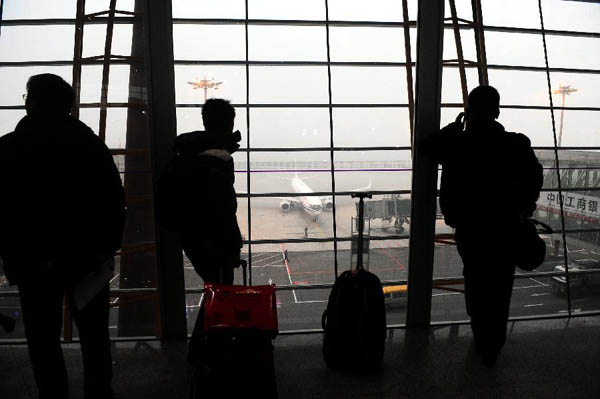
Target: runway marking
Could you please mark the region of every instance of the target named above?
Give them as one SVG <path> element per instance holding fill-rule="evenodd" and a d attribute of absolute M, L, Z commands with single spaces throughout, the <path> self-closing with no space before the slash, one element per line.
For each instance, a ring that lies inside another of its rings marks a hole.
<path fill-rule="evenodd" d="M 120 273 L 118 273 L 112 278 L 111 279 L 109 283 L 113 283 L 114 280 L 120 276 Z"/>
<path fill-rule="evenodd" d="M 309 300 L 305 301 L 299 301 L 295 303 L 302 304 L 319 303 L 326 303 L 329 301 L 325 300 Z"/>
<path fill-rule="evenodd" d="M 446 293 L 432 294 L 432 297 L 441 296 L 458 295 L 463 295 L 463 293 L 459 292 L 450 292 Z"/>
<path fill-rule="evenodd" d="M 538 293 L 536 294 L 531 294 L 532 298 L 533 297 L 543 296 L 550 295 L 550 293 Z"/>
<path fill-rule="evenodd" d="M 592 252 L 592 254 L 600 256 L 600 253 L 594 252 L 595 251 L 590 251 L 591 254 Z"/>
<path fill-rule="evenodd" d="M 513 290 L 522 289 L 539 288 L 545 286 L 549 286 L 547 285 L 530 285 L 532 286 L 527 286 L 513 287 Z"/>
<path fill-rule="evenodd" d="M 534 304 L 524 305 L 524 307 L 533 307 L 542 306 L 545 304 L 541 303 L 539 304 Z"/>
<path fill-rule="evenodd" d="M 382 250 L 385 254 L 387 256 L 395 262 L 398 266 L 400 270 L 405 270 L 405 266 L 396 259 L 389 251 L 382 247 L 381 246 L 379 243 L 376 243 L 376 249 L 378 249 Z"/>
<path fill-rule="evenodd" d="M 323 238 L 326 238 L 326 235 L 320 226 L 316 221 L 313 221 L 313 222 L 317 227 L 321 234 Z"/>
<path fill-rule="evenodd" d="M 543 283 L 540 281 L 535 279 L 535 278 L 531 278 L 529 279 L 537 283 L 541 286 L 547 287 L 550 285 L 548 284 Z"/>
<path fill-rule="evenodd" d="M 332 274 L 332 270 L 325 270 L 323 271 L 316 271 L 298 272 L 291 272 L 290 274 L 296 275 L 315 274 Z"/>
<path fill-rule="evenodd" d="M 289 264 L 288 260 L 285 260 L 285 264 L 289 281 L 290 285 L 293 285 L 293 282 L 290 271 Z M 292 290 L 292 291 L 294 298 L 295 303 L 299 303 L 298 302 L 297 296 L 295 290 Z M 281 245 L 282 254 L 285 254 L 285 247 L 283 243 L 279 244 Z"/>

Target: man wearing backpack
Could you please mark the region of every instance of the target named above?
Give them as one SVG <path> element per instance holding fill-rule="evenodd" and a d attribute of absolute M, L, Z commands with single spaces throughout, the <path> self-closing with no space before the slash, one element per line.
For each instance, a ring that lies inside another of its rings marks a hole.
<path fill-rule="evenodd" d="M 240 132 L 233 132 L 235 110 L 228 101 L 221 99 L 208 99 L 202 109 L 202 117 L 206 131 L 196 131 L 180 135 L 175 139 L 174 148 L 176 155 L 167 166 L 159 181 L 158 197 L 160 222 L 168 229 L 180 232 L 183 249 L 196 271 L 205 282 L 233 284 L 233 269 L 240 265 L 240 250 L 242 246 L 242 240 L 236 216 L 237 202 L 234 186 L 235 177 L 232 153 L 239 149 Z"/>
<path fill-rule="evenodd" d="M 0 138 L 0 186 L 3 194 L 0 198 L 0 255 L 3 259 L 6 276 L 11 285 L 18 285 L 27 343 L 40 398 L 69 398 L 68 380 L 60 342 L 60 336 L 63 319 L 63 298 L 66 292 L 79 333 L 83 357 L 85 398 L 112 398 L 112 363 L 108 330 L 109 310 L 109 280 L 115 252 L 120 248 L 125 217 L 125 198 L 120 176 L 109 149 L 89 127 L 70 115 L 74 100 L 73 88 L 60 77 L 52 74 L 33 75 L 28 81 L 25 106 L 27 114 L 16 126 L 15 131 Z M 81 284 L 93 280 L 94 284 Z"/>
<path fill-rule="evenodd" d="M 515 270 L 515 239 L 521 220 L 533 215 L 543 180 L 543 171 L 531 147 L 530 140 L 523 134 L 507 132 L 501 124 L 494 120 L 498 118 L 500 97 L 496 89 L 490 86 L 479 86 L 469 94 L 464 123 L 463 114 L 424 143 L 424 153 L 442 164 L 442 175 L 440 187 L 440 206 L 447 224 L 455 229 L 457 246 L 464 268 L 466 310 L 471 319 L 475 348 L 487 366 L 494 365 L 506 339 L 506 330 Z M 508 246 L 498 246 L 499 241 L 508 242 Z"/>

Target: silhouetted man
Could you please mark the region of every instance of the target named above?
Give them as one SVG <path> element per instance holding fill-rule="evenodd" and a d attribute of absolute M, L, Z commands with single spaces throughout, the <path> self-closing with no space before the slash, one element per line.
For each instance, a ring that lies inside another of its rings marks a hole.
<path fill-rule="evenodd" d="M 513 252 L 515 236 L 521 219 L 532 216 L 543 181 L 543 171 L 531 147 L 529 138 L 522 134 L 506 132 L 501 124 L 494 120 L 498 118 L 500 97 L 497 91 L 491 86 L 479 86 L 469 94 L 465 117 L 466 127 L 463 132 L 462 115 L 424 143 L 424 152 L 442 164 L 442 177 L 440 191 L 440 206 L 447 224 L 455 229 L 458 251 L 463 261 L 464 269 L 466 310 L 470 317 L 476 350 L 482 357 L 485 364 L 493 366 L 506 339 L 506 329 L 515 270 L 515 264 Z M 508 246 L 498 244 L 507 242 Z"/>
<path fill-rule="evenodd" d="M 237 202 L 234 186 L 234 166 L 231 154 L 239 148 L 238 142 L 242 139 L 239 132 L 233 133 L 235 110 L 228 101 L 221 99 L 208 99 L 202 109 L 202 117 L 206 131 L 196 131 L 178 136 L 174 143 L 175 157 L 167 167 L 159 183 L 159 214 L 161 222 L 167 228 L 181 232 L 182 246 L 192 265 L 205 282 L 232 284 L 234 275 L 233 269 L 240 265 L 240 250 L 242 246 L 242 240 L 236 216 Z"/>
<path fill-rule="evenodd" d="M 3 194 L 0 199 L 0 254 L 3 258 L 6 276 L 11 284 L 18 285 L 27 342 L 40 398 L 65 398 L 69 396 L 66 370 L 60 343 L 64 293 L 69 299 L 74 320 L 78 328 L 83 357 L 85 398 L 111 398 L 112 365 L 108 329 L 109 301 L 108 269 L 115 251 L 120 247 L 125 216 L 124 192 L 118 170 L 106 145 L 84 124 L 69 115 L 74 101 L 74 92 L 70 85 L 57 75 L 43 74 L 31 77 L 27 83 L 26 116 L 19 122 L 14 131 L 0 138 L 0 185 Z M 95 277 L 100 270 L 105 277 Z"/>

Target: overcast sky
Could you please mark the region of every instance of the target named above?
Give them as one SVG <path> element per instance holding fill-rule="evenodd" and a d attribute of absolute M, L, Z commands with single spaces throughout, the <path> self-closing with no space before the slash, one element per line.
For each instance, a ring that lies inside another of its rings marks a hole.
<path fill-rule="evenodd" d="M 328 108 L 273 109 L 251 109 L 250 122 L 252 147 L 302 146 L 311 147 L 330 145 Z M 252 66 L 250 70 L 250 103 L 328 104 L 328 79 L 326 66 Z M 336 146 L 405 146 L 410 144 L 407 108 L 335 108 L 334 113 L 334 138 Z M 406 72 L 403 67 L 332 67 L 332 98 L 334 103 L 407 104 Z M 249 26 L 249 58 L 256 61 L 269 60 L 327 61 L 325 27 Z M 4 26 L 0 38 L 0 61 L 73 60 L 73 26 Z M 174 48 L 176 60 L 245 60 L 244 25 L 174 25 Z M 400 28 L 332 27 L 330 31 L 331 60 L 405 62 L 403 32 Z M 245 66 L 175 66 L 177 104 L 203 103 L 203 93 L 186 83 L 199 77 L 223 82 L 218 91 L 211 92 L 210 96 L 224 97 L 239 105 L 246 102 Z M 486 32 L 487 57 L 489 65 L 513 65 L 544 66 L 542 38 L 538 35 Z M 549 105 L 545 73 L 489 70 L 489 81 L 500 90 L 503 105 Z M 543 0 L 546 29 L 600 32 L 600 4 L 557 0 Z M 600 69 L 600 39 L 547 36 L 550 67 Z M 333 20 L 363 20 L 402 21 L 401 0 L 329 0 L 329 17 Z M 540 28 L 537 0 L 482 0 L 485 25 Z M 325 20 L 324 0 L 283 1 L 279 0 L 250 0 L 249 18 Z M 553 145 L 549 111 L 503 109 L 499 119 L 509 130 L 525 132 L 536 146 Z M 75 18 L 75 0 L 4 0 L 4 19 L 49 18 Z M 244 0 L 173 0 L 173 17 L 210 18 L 245 18 Z M 600 111 L 568 111 L 565 115 L 563 146 L 600 146 Z M 0 105 L 20 105 L 28 76 L 46 71 L 58 74 L 71 81 L 71 67 L 31 67 L 27 68 L 0 68 Z M 600 106 L 600 75 L 552 73 L 552 86 L 571 85 L 579 90 L 567 98 L 567 106 Z M 129 66 L 111 66 L 109 102 L 127 102 Z M 107 144 L 111 147 L 125 146 L 125 109 L 110 109 L 108 113 Z M 101 66 L 86 66 L 82 78 L 82 102 L 97 102 L 100 98 Z M 104 46 L 105 26 L 89 25 L 85 27 L 84 56 L 102 55 Z M 442 102 L 461 102 L 458 68 L 444 69 Z M 202 128 L 199 108 L 178 108 L 178 133 Z M 131 26 L 116 25 L 113 46 L 113 54 L 128 55 L 131 49 Z M 24 111 L 0 111 L 0 134 L 12 130 Z M 476 60 L 474 37 L 471 31 L 462 31 L 465 59 Z M 444 42 L 444 59 L 457 58 L 453 32 L 447 29 Z M 81 118 L 97 131 L 99 110 L 82 110 Z M 457 0 L 459 18 L 472 19 L 470 0 Z M 87 0 L 87 13 L 108 8 L 108 0 Z M 239 108 L 236 128 L 246 134 L 246 111 Z M 458 109 L 442 109 L 442 123 L 454 120 Z M 467 70 L 469 90 L 477 85 L 477 70 Z M 133 10 L 133 0 L 117 0 L 117 9 Z M 416 20 L 416 0 L 411 0 L 408 7 L 411 20 Z M 412 29 L 411 40 L 413 61 L 415 56 L 416 30 Z M 378 158 L 398 158 L 398 153 L 378 154 Z M 560 96 L 554 96 L 555 105 L 560 105 Z"/>

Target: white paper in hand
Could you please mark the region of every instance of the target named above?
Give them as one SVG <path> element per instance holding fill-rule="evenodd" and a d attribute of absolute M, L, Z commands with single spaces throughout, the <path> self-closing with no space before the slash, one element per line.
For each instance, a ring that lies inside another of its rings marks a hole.
<path fill-rule="evenodd" d="M 95 269 L 89 273 L 74 287 L 72 295 L 75 307 L 79 310 L 82 310 L 105 286 L 109 282 L 114 270 L 114 257 L 110 256 L 108 259 Z"/>

